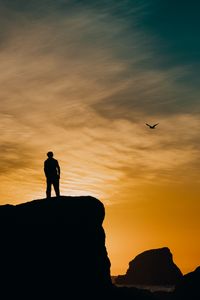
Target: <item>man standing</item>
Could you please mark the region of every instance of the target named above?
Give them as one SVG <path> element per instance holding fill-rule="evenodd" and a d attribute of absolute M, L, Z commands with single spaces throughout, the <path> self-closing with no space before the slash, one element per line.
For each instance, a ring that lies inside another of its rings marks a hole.
<path fill-rule="evenodd" d="M 48 159 L 45 160 L 44 165 L 44 170 L 46 177 L 47 186 L 46 193 L 47 198 L 50 198 L 51 196 L 51 185 L 53 184 L 56 196 L 59 197 L 60 195 L 59 185 L 60 173 L 60 167 L 57 160 L 53 158 L 53 152 L 50 151 L 47 153 Z"/>

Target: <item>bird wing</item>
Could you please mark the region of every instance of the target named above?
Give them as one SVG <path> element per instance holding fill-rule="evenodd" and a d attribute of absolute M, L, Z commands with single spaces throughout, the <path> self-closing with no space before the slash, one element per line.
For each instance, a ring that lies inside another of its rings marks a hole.
<path fill-rule="evenodd" d="M 152 126 L 146 123 L 147 126 L 151 127 Z"/>
<path fill-rule="evenodd" d="M 160 123 L 156 123 L 155 125 L 154 123 L 154 127 L 158 125 Z"/>

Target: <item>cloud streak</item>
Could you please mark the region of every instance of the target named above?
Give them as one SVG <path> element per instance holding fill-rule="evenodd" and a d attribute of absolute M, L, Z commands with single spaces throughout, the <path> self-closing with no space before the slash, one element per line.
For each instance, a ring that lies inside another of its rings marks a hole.
<path fill-rule="evenodd" d="M 73 10 L 70 16 L 58 15 L 54 13 L 29 21 L 26 14 L 6 9 L 7 14 L 12 17 L 12 21 L 4 22 L 5 30 L 0 50 L 0 61 L 2 69 L 0 80 L 2 88 L 0 93 L 1 105 L 1 129 L 0 146 L 2 150 L 2 185 L 7 182 L 10 174 L 10 185 L 18 185 L 17 179 L 23 168 L 27 168 L 34 179 L 29 183 L 30 176 L 24 176 L 24 183 L 32 189 L 35 183 L 38 197 L 42 195 L 43 177 L 42 162 L 48 149 L 52 149 L 62 162 L 63 176 L 63 191 L 72 194 L 80 193 L 91 194 L 108 199 L 114 190 L 122 191 L 127 188 L 127 183 L 131 186 L 141 185 L 145 182 L 152 182 L 158 177 L 162 180 L 170 180 L 170 174 L 174 174 L 187 165 L 194 165 L 198 159 L 198 153 L 196 148 L 199 144 L 198 130 L 199 122 L 196 115 L 198 111 L 197 98 L 199 94 L 196 90 L 191 94 L 187 88 L 177 83 L 177 79 L 187 72 L 187 67 L 164 70 L 152 69 L 152 61 L 157 59 L 154 55 L 154 37 L 150 38 L 138 28 L 138 20 L 131 32 L 127 24 L 108 14 L 108 11 L 98 14 L 96 10 L 87 8 L 82 10 Z M 144 123 L 156 121 L 161 123 L 155 132 L 149 132 Z M 12 202 L 13 192 L 2 195 Z M 131 49 L 131 55 L 125 56 Z M 194 167 L 194 174 L 198 172 Z M 29 196 L 24 194 L 24 199 Z"/>

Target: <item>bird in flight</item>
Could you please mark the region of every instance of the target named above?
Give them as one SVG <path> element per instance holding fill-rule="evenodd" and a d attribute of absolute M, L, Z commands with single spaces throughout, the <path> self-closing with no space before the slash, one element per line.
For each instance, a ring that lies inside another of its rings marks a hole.
<path fill-rule="evenodd" d="M 160 123 L 153 124 L 155 125 L 150 125 L 146 123 L 147 127 L 148 125 L 150 129 L 155 129 L 155 127 Z"/>

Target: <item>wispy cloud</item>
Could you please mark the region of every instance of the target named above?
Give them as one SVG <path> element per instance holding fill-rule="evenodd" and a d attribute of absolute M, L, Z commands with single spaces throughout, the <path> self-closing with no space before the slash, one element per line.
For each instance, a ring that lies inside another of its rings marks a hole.
<path fill-rule="evenodd" d="M 68 193 L 92 194 L 109 200 L 114 191 L 121 191 L 129 186 L 141 185 L 144 181 L 153 182 L 158 175 L 161 180 L 170 180 L 169 174 L 175 173 L 186 165 L 194 166 L 194 172 L 199 172 L 195 167 L 198 156 L 197 147 L 199 143 L 198 131 L 199 121 L 196 115 L 199 109 L 197 102 L 199 94 L 196 89 L 193 93 L 186 87 L 177 82 L 183 73 L 187 73 L 187 68 L 183 66 L 171 69 L 152 69 L 153 61 L 157 59 L 154 54 L 154 37 L 150 38 L 138 28 L 138 23 L 130 28 L 128 24 L 105 11 L 99 14 L 96 9 L 73 9 L 71 14 L 66 17 L 63 13 L 58 19 L 58 13 L 51 13 L 46 17 L 28 19 L 26 14 L 11 11 L 6 8 L 5 12 L 13 17 L 9 22 L 4 20 L 5 30 L 0 48 L 0 56 L 1 72 L 0 76 L 1 90 L 0 94 L 1 106 L 1 128 L 0 147 L 2 151 L 1 184 L 16 187 L 15 192 L 11 190 L 4 191 L 1 198 L 11 202 L 13 197 L 19 201 L 37 195 L 38 197 L 44 195 L 43 161 L 48 150 L 52 149 L 61 163 L 63 192 Z M 160 122 L 158 130 L 151 132 L 144 126 L 145 122 Z M 23 190 L 20 190 L 23 177 Z"/>

